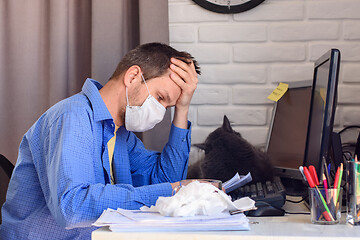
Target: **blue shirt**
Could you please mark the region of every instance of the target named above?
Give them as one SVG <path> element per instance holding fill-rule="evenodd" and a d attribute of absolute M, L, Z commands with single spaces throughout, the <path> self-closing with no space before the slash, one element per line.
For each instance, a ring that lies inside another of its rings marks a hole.
<path fill-rule="evenodd" d="M 90 226 L 101 214 L 106 208 L 114 208 L 137 209 L 144 205 L 149 206 L 154 204 L 159 196 L 170 196 L 172 191 L 170 183 L 185 179 L 190 148 L 190 122 L 189 129 L 181 129 L 172 125 L 168 142 L 161 153 L 145 149 L 143 144 L 133 133 L 126 130 L 123 126 L 118 129 L 113 158 L 113 166 L 115 185 L 110 185 L 110 169 L 107 142 L 114 134 L 114 121 L 100 95 L 99 90 L 102 86 L 97 82 L 91 79 L 87 79 L 81 92 L 56 104 L 43 114 L 24 136 L 20 145 L 18 159 L 10 181 L 5 203 L 2 208 L 2 224 L 0 230 L 0 235 L 4 240 L 11 239 L 90 239 L 92 231 L 96 229 Z"/>

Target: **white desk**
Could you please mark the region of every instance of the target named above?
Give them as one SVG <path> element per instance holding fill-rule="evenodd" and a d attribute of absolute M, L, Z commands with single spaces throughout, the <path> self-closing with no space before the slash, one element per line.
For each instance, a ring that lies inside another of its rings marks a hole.
<path fill-rule="evenodd" d="M 353 239 L 360 239 L 360 226 L 352 226 L 345 223 L 345 214 L 343 214 L 342 222 L 336 225 L 315 225 L 310 222 L 310 215 L 287 215 L 283 217 L 263 217 L 257 218 L 249 216 L 250 222 L 258 222 L 258 224 L 251 224 L 251 231 L 236 231 L 192 232 L 122 232 L 112 232 L 106 228 L 100 228 L 92 233 L 92 240 L 134 240 L 138 240 L 142 239 L 147 240 L 167 240 L 171 239 L 190 240 L 232 240 L 245 239 L 249 240 L 262 239 L 289 239 L 293 240 L 302 239 L 324 239 L 328 240 Z M 308 211 L 306 207 L 302 204 L 298 204 L 286 203 L 284 208 L 290 212 Z"/>

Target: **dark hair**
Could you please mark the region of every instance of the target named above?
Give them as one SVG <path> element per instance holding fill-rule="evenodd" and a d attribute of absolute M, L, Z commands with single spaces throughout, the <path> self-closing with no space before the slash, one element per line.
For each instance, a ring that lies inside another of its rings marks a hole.
<path fill-rule="evenodd" d="M 132 66 L 137 65 L 141 68 L 145 79 L 149 79 L 161 76 L 167 71 L 170 65 L 170 59 L 173 58 L 179 59 L 188 64 L 189 64 L 193 61 L 195 68 L 196 72 L 200 75 L 200 68 L 196 60 L 188 53 L 184 51 L 179 51 L 165 44 L 164 43 L 153 43 L 149 43 L 141 45 L 132 50 L 127 53 L 119 63 L 115 71 L 110 79 L 116 78 Z"/>

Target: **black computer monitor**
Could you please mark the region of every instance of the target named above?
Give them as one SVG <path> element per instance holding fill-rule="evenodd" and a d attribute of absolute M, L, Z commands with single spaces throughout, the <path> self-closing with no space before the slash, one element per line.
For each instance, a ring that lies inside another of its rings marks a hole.
<path fill-rule="evenodd" d="M 332 136 L 335 113 L 337 102 L 337 97 L 338 79 L 340 63 L 340 51 L 336 49 L 331 49 L 317 60 L 315 63 L 312 94 L 309 118 L 309 124 L 305 151 L 304 166 L 314 165 L 320 180 L 323 172 L 323 166 L 322 162 L 324 158 L 328 162 L 330 161 L 331 140 Z"/>
<path fill-rule="evenodd" d="M 289 89 L 279 101 L 275 103 L 268 138 L 266 150 L 271 162 L 274 166 L 276 175 L 281 177 L 288 190 L 294 194 L 303 189 L 303 178 L 299 171 L 299 166 L 305 166 L 314 165 L 317 171 L 319 178 L 322 174 L 322 166 L 321 161 L 323 157 L 329 158 L 329 154 L 331 142 L 331 134 L 333 130 L 333 126 L 337 97 L 338 74 L 339 70 L 340 53 L 337 49 L 332 49 L 317 60 L 314 65 L 314 73 L 313 80 L 309 82 L 293 82 L 289 83 Z"/>
<path fill-rule="evenodd" d="M 274 166 L 275 175 L 282 178 L 302 180 L 302 177 L 298 169 L 298 167 L 303 165 L 305 152 L 308 124 L 313 81 L 307 81 L 291 82 L 287 91 L 282 98 L 277 101 L 274 106 L 267 143 L 266 150 L 270 160 Z"/>

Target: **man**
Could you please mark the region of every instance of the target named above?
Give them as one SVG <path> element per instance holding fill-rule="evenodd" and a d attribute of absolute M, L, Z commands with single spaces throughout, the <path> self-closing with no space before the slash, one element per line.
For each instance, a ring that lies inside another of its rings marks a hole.
<path fill-rule="evenodd" d="M 149 206 L 154 204 L 159 196 L 170 196 L 179 184 L 178 182 L 186 177 L 188 159 L 190 148 L 190 124 L 187 119 L 190 101 L 197 85 L 199 68 L 190 54 L 178 51 L 166 45 L 158 43 L 149 43 L 138 47 L 128 53 L 121 61 L 111 78 L 103 87 L 95 80 L 87 79 L 81 92 L 56 104 L 43 114 L 24 136 L 20 145 L 18 159 L 8 189 L 7 198 L 2 210 L 2 225 L 0 231 L 2 239 L 90 239 L 90 235 L 94 228 L 90 226 L 106 208 L 137 209 L 145 205 Z M 168 142 L 161 153 L 146 150 L 140 140 L 130 131 L 146 131 L 162 120 L 166 107 L 175 106 L 175 112 Z"/>

